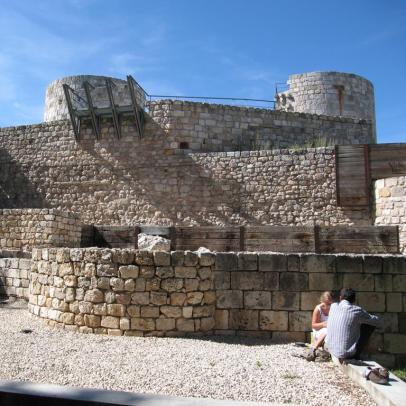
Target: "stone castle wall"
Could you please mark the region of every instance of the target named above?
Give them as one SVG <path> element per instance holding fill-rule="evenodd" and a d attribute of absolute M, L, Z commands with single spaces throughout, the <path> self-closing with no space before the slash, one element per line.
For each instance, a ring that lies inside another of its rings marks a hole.
<path fill-rule="evenodd" d="M 38 125 L 6 128 L 0 131 L 0 208 L 55 208 L 63 212 L 79 213 L 81 222 L 87 223 L 120 225 L 150 223 L 166 225 L 188 225 L 263 224 L 302 225 L 314 223 L 324 225 L 347 224 L 372 224 L 368 210 L 345 211 L 336 206 L 334 148 L 284 150 L 197 154 L 172 149 L 164 130 L 153 122 L 147 124 L 145 137 L 139 139 L 131 122 L 124 122 L 122 139 L 116 140 L 110 120 L 103 123 L 101 141 L 95 141 L 92 129 L 83 124 L 81 141 L 76 142 L 68 121 L 61 121 Z"/>
<path fill-rule="evenodd" d="M 403 176 L 391 178 L 383 179 L 375 181 L 375 196 L 376 212 L 375 225 L 399 225 L 399 240 L 400 252 L 406 253 L 406 177 Z"/>
<path fill-rule="evenodd" d="M 180 101 L 163 100 L 149 103 L 149 113 L 152 119 L 166 131 L 166 135 L 170 148 L 177 149 L 183 142 L 183 148 L 192 151 L 219 151 L 264 150 L 303 146 L 318 146 L 351 144 L 374 143 L 374 136 L 372 124 L 364 120 L 339 117 L 330 117 L 312 114 L 296 113 L 265 109 L 249 108 L 211 104 Z"/>
<path fill-rule="evenodd" d="M 278 95 L 277 100 L 277 109 L 295 112 L 302 112 L 332 116 L 337 116 L 368 120 L 373 123 L 374 133 L 375 131 L 375 112 L 374 89 L 372 83 L 368 80 L 357 75 L 337 72 L 311 72 L 309 73 L 290 75 L 288 82 L 288 90 Z"/>
<path fill-rule="evenodd" d="M 15 251 L 1 250 L 0 248 L 0 296 L 14 297 L 22 299 L 28 300 L 29 296 L 29 280 L 32 261 L 31 260 L 31 254 L 20 252 L 22 251 Z"/>
<path fill-rule="evenodd" d="M 58 247 L 62 246 L 71 247 L 76 247 L 80 246 L 81 234 L 81 223 L 78 218 L 70 214 L 68 215 L 53 209 L 0 209 L 0 248 L 7 249 L 31 250 L 32 246 L 43 247 Z"/>
<path fill-rule="evenodd" d="M 358 304 L 383 318 L 383 327 L 375 334 L 369 349 L 377 360 L 392 366 L 406 357 L 406 258 L 399 256 L 286 255 L 265 253 L 200 253 L 177 251 L 171 253 L 128 250 L 93 249 L 34 249 L 30 285 L 29 311 L 47 320 L 49 324 L 75 331 L 125 335 L 158 335 L 181 336 L 187 333 L 197 334 L 243 335 L 269 338 L 282 341 L 305 341 L 311 329 L 311 315 L 322 291 L 340 289 L 343 285 L 356 287 Z"/>

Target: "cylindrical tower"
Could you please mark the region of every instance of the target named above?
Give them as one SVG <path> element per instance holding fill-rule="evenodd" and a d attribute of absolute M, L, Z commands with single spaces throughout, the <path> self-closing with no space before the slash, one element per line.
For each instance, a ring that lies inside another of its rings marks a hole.
<path fill-rule="evenodd" d="M 308 73 L 290 75 L 287 83 L 289 87 L 287 91 L 277 94 L 277 103 L 276 108 L 282 110 L 333 116 L 338 116 L 347 117 L 355 119 L 363 119 L 370 120 L 373 124 L 375 134 L 375 113 L 374 90 L 372 83 L 368 80 L 360 76 L 354 74 L 335 72 L 312 72 Z"/>
<path fill-rule="evenodd" d="M 131 105 L 131 99 L 126 80 L 102 76 L 83 75 L 65 77 L 51 82 L 46 91 L 44 118 L 45 122 L 69 118 L 68 108 L 66 102 L 62 84 L 67 84 L 74 90 L 75 94 L 72 101 L 77 108 L 86 108 L 86 97 L 83 86 L 84 81 L 90 83 L 91 87 L 91 94 L 93 105 L 100 108 L 110 106 L 106 84 L 108 78 L 112 83 L 112 89 L 115 105 Z M 136 95 L 137 99 L 144 98 L 146 96 L 140 93 Z"/>

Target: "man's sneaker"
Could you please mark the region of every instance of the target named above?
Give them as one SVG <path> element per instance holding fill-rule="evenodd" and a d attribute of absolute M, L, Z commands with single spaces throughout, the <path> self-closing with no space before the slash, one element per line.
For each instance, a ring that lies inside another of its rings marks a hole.
<path fill-rule="evenodd" d="M 310 347 L 310 348 L 307 355 L 306 356 L 306 360 L 310 362 L 313 361 L 315 361 L 316 357 L 316 350 L 312 347 Z"/>

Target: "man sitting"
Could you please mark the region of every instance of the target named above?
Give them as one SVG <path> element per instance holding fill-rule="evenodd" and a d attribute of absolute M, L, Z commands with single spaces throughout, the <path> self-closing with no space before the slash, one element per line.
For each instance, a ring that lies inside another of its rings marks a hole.
<path fill-rule="evenodd" d="M 377 326 L 381 324 L 380 319 L 376 316 L 370 314 L 360 307 L 353 304 L 355 301 L 355 291 L 350 288 L 343 288 L 340 292 L 340 302 L 331 305 L 327 326 L 327 333 L 326 342 L 330 353 L 341 361 L 345 359 L 359 359 L 361 353 L 366 346 L 371 335 Z"/>

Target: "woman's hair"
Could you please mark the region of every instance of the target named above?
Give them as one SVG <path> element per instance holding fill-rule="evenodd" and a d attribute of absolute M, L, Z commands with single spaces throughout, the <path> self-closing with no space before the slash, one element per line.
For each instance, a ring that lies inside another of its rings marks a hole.
<path fill-rule="evenodd" d="M 320 303 L 324 302 L 329 301 L 331 302 L 333 298 L 332 296 L 332 292 L 330 291 L 326 291 L 322 293 L 319 300 L 320 300 Z"/>

